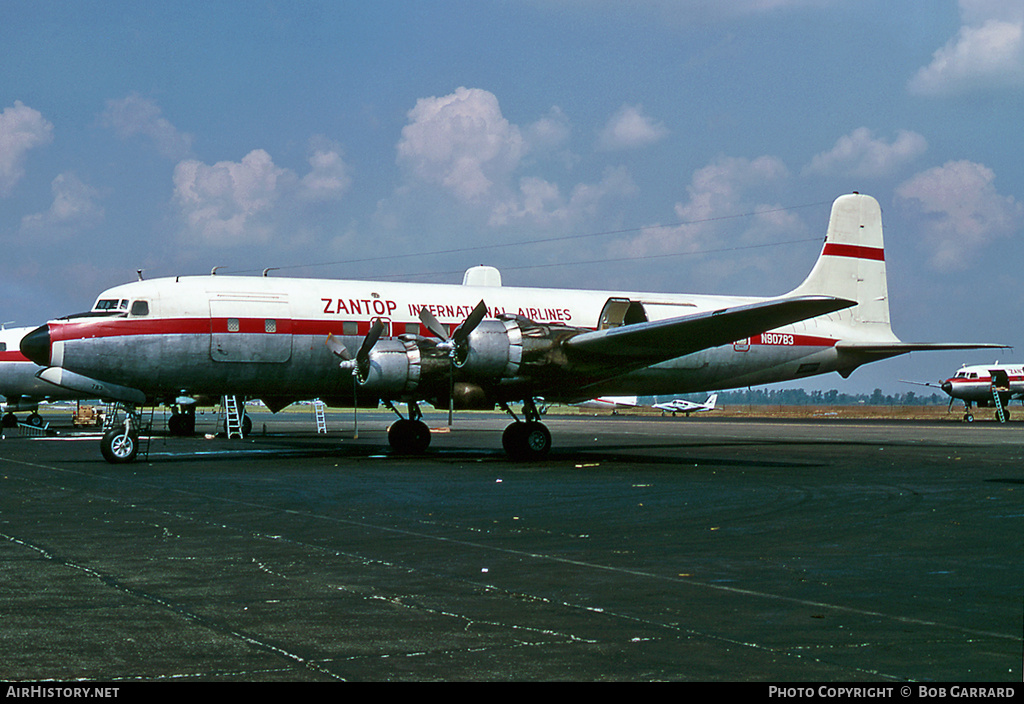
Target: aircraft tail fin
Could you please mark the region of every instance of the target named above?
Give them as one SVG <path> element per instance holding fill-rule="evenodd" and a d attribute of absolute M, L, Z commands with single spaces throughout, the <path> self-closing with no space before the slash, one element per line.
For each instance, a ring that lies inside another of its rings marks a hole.
<path fill-rule="evenodd" d="M 714 410 L 717 400 L 718 394 L 716 393 L 709 396 L 705 403 L 708 410 Z"/>
<path fill-rule="evenodd" d="M 1005 348 L 1005 345 L 986 343 L 904 343 L 891 330 L 880 204 L 870 196 L 854 193 L 839 197 L 833 204 L 826 239 L 818 259 L 805 281 L 789 295 L 823 295 L 856 301 L 856 305 L 828 315 L 832 320 L 838 322 L 842 337 L 835 347 L 840 355 L 839 373 L 845 377 L 862 364 L 916 351 L 955 350 Z"/>
<path fill-rule="evenodd" d="M 880 203 L 871 196 L 855 193 L 839 197 L 833 204 L 825 242 L 818 259 L 805 281 L 789 295 L 825 295 L 856 301 L 857 305 L 831 315 L 850 329 L 850 338 L 864 341 L 883 342 L 899 342 L 891 330 Z"/>

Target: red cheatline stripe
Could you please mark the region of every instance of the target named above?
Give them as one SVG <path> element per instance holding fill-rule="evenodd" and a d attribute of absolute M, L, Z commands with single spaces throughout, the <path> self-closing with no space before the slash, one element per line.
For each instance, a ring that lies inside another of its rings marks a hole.
<path fill-rule="evenodd" d="M 884 261 L 884 249 L 880 248 L 864 246 L 833 243 L 826 243 L 823 250 L 822 254 L 827 255 L 847 257 L 880 261 Z"/>

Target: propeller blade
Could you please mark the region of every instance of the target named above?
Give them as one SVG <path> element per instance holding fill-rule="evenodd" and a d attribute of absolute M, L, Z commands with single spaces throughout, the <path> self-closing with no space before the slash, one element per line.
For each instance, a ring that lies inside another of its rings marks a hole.
<path fill-rule="evenodd" d="M 349 361 L 352 359 L 350 354 L 347 349 L 338 337 L 334 336 L 333 333 L 329 333 L 325 343 L 332 353 L 344 360 Z"/>
<path fill-rule="evenodd" d="M 453 339 L 456 345 L 464 344 L 470 335 L 487 314 L 487 309 L 484 301 L 481 300 L 462 324 L 453 332 Z"/>
<path fill-rule="evenodd" d="M 383 333 L 384 327 L 383 323 L 377 318 L 373 323 L 357 354 L 356 359 L 361 362 L 368 359 L 369 354 Z"/>
<path fill-rule="evenodd" d="M 449 336 L 447 330 L 427 308 L 421 308 L 419 312 L 419 318 L 422 324 L 432 333 L 441 340 L 447 340 Z"/>

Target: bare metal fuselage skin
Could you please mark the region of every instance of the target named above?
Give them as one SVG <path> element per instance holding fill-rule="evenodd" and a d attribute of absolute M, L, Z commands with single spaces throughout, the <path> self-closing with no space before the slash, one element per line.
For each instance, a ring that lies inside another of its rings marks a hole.
<path fill-rule="evenodd" d="M 324 343 L 329 334 L 340 338 L 354 356 L 375 317 L 388 321 L 391 335 L 407 334 L 430 335 L 419 321 L 419 309 L 425 307 L 450 328 L 460 324 L 479 300 L 485 300 L 491 317 L 503 313 L 518 314 L 537 322 L 593 329 L 608 298 L 627 298 L 641 305 L 651 321 L 764 299 L 567 290 L 246 277 L 205 276 L 135 282 L 110 289 L 99 300 L 128 301 L 126 311 L 50 322 L 51 364 L 88 377 L 142 390 L 149 402 L 181 395 L 235 394 L 287 401 L 320 397 L 340 405 L 351 402 L 353 386 L 350 373 L 339 369 L 338 359 Z M 618 393 L 666 394 L 767 383 L 838 370 L 837 334 L 828 330 L 834 314 L 592 383 L 583 391 L 578 379 L 528 391 L 548 399 L 571 400 Z M 502 384 L 509 400 L 522 399 L 522 388 L 513 377 Z"/>

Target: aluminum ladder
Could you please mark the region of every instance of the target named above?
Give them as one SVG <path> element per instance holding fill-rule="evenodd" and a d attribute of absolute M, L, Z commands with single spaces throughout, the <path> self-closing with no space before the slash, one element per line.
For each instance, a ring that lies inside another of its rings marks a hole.
<path fill-rule="evenodd" d="M 242 425 L 242 417 L 237 396 L 224 396 L 222 405 L 225 412 L 225 422 L 226 434 L 228 439 L 237 438 L 239 439 L 243 438 Z"/>
<path fill-rule="evenodd" d="M 318 434 L 326 434 L 327 430 L 325 414 L 325 404 L 319 399 L 315 399 L 313 403 L 316 425 Z"/>

